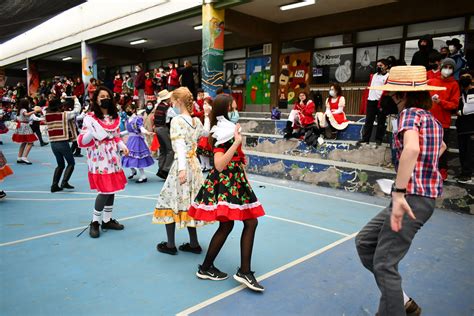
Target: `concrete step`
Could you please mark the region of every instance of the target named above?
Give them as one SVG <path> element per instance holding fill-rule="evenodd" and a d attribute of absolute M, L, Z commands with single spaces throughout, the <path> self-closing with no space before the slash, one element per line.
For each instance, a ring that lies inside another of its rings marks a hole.
<path fill-rule="evenodd" d="M 358 192 L 381 196 L 383 195 L 375 180 L 384 178 L 395 179 L 395 172 L 392 170 L 376 166 L 333 160 L 308 157 L 294 156 L 286 154 L 269 153 L 257 151 L 246 150 L 248 161 L 248 172 L 261 175 L 284 179 L 309 183 L 322 186 L 336 188 L 353 192 Z M 453 181 L 446 181 L 443 190 L 443 195 L 437 199 L 437 207 L 444 208 L 469 213 L 474 213 L 474 185 L 466 185 L 462 186 L 457 184 Z"/>
<path fill-rule="evenodd" d="M 247 117 L 239 119 L 239 122 L 242 127 L 242 132 L 249 133 L 266 134 L 283 136 L 287 120 L 274 120 L 263 118 L 251 118 Z M 362 122 L 356 122 L 352 121 L 346 129 L 338 133 L 337 138 L 339 140 L 356 141 L 361 139 L 362 131 L 364 123 Z M 457 138 L 456 130 L 451 130 L 449 136 L 449 140 L 447 144 L 449 148 L 458 149 Z M 375 136 L 376 130 L 374 127 L 372 134 L 371 141 L 375 142 Z"/>

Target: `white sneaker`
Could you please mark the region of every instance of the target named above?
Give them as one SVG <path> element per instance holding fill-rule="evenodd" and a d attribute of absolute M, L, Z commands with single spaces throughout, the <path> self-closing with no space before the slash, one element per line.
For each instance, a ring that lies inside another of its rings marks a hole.
<path fill-rule="evenodd" d="M 322 137 L 318 137 L 317 141 L 319 145 L 322 145 L 324 143 L 324 139 Z"/>

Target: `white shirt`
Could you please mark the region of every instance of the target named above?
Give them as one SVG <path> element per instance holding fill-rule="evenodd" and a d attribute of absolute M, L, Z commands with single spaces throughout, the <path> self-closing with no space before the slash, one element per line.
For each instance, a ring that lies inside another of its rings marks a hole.
<path fill-rule="evenodd" d="M 375 74 L 373 75 L 370 87 L 375 86 L 380 86 L 384 85 L 386 81 L 388 76 L 388 71 L 385 75 Z M 368 100 L 371 101 L 379 101 L 383 92 L 382 90 L 369 90 Z"/>

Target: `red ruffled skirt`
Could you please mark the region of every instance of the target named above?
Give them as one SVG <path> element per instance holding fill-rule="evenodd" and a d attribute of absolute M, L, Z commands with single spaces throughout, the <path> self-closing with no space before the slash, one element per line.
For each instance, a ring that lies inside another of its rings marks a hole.
<path fill-rule="evenodd" d="M 12 141 L 18 143 L 32 143 L 38 140 L 35 134 L 20 134 L 16 133 L 12 135 Z"/>
<path fill-rule="evenodd" d="M 112 194 L 123 190 L 127 184 L 127 180 L 122 169 L 121 171 L 115 173 L 107 174 L 94 174 L 89 172 L 88 175 L 90 186 L 91 189 L 104 194 Z"/>

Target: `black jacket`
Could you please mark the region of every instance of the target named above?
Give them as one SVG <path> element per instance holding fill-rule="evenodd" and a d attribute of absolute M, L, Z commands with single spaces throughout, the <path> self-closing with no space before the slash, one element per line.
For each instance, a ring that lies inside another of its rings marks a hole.
<path fill-rule="evenodd" d="M 433 49 L 433 41 L 431 37 L 432 36 L 422 36 L 418 42 L 418 44 L 419 50 L 414 54 L 412 59 L 411 66 L 423 66 L 428 67 L 429 61 L 429 56 L 432 52 L 436 52 L 437 51 Z M 420 43 L 424 40 L 428 42 L 428 44 L 426 48 L 422 50 Z"/>

